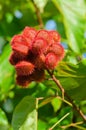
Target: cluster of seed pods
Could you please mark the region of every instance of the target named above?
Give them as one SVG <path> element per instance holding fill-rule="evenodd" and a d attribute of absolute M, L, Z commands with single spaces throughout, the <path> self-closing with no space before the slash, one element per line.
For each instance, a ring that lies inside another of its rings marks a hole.
<path fill-rule="evenodd" d="M 43 80 L 45 76 L 45 69 L 53 70 L 64 57 L 64 49 L 60 43 L 60 35 L 55 31 L 39 30 L 39 31 L 34 29 L 34 28 L 29 27 L 25 27 L 21 34 L 15 35 L 12 39 L 11 41 L 12 53 L 9 59 L 10 63 L 14 66 L 17 74 L 16 79 L 18 85 L 26 87 L 30 83 L 33 81 L 35 81 L 39 82 Z"/>

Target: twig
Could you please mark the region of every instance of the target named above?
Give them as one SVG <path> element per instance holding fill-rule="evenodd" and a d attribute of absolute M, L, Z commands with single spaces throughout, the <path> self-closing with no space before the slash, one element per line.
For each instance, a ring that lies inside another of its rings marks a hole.
<path fill-rule="evenodd" d="M 43 22 L 41 16 L 40 10 L 39 9 L 35 3 L 34 0 L 32 0 L 32 4 L 33 3 L 35 9 L 38 22 L 41 29 L 43 28 Z"/>
<path fill-rule="evenodd" d="M 62 93 L 63 99 L 65 95 L 66 99 L 67 98 L 72 105 L 73 107 L 78 113 L 82 118 L 84 121 L 85 123 L 86 121 L 86 119 L 83 113 L 82 112 L 75 104 L 69 96 L 65 91 L 61 84 L 60 83 L 58 79 L 57 81 L 57 79 L 54 74 L 53 74 L 47 69 L 48 72 L 51 77 L 56 84 L 58 86 Z"/>
<path fill-rule="evenodd" d="M 58 122 L 57 122 L 48 130 L 53 130 L 59 123 L 67 117 L 70 113 L 65 114 Z"/>
<path fill-rule="evenodd" d="M 78 126 L 84 123 L 82 122 L 75 122 L 77 123 L 72 123 L 65 126 L 61 126 L 62 129 L 66 129 L 70 127 L 75 127 L 81 130 L 86 130 L 86 128 L 85 128 L 81 126 Z"/>

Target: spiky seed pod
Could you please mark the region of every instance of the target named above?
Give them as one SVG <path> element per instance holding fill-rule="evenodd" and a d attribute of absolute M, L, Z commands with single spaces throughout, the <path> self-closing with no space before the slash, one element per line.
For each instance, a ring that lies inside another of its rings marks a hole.
<path fill-rule="evenodd" d="M 59 33 L 56 31 L 49 31 L 50 37 L 51 37 L 51 41 L 54 43 L 55 42 L 56 43 L 60 43 L 61 38 L 60 37 Z"/>
<path fill-rule="evenodd" d="M 53 53 L 49 53 L 46 55 L 45 64 L 46 68 L 49 69 L 53 70 L 56 66 L 59 60 L 57 56 Z"/>
<path fill-rule="evenodd" d="M 34 80 L 32 81 L 40 82 L 44 80 L 45 76 L 44 70 L 43 69 L 39 70 L 40 69 L 34 69 L 36 70 L 32 73 L 31 78 Z"/>
<path fill-rule="evenodd" d="M 23 87 L 27 87 L 31 82 L 30 76 L 17 76 L 16 79 L 17 84 Z"/>
<path fill-rule="evenodd" d="M 35 38 L 43 38 L 46 42 L 47 40 L 48 45 L 50 41 L 50 36 L 48 31 L 46 30 L 41 30 L 39 31 L 38 32 Z"/>
<path fill-rule="evenodd" d="M 26 26 L 22 33 L 25 37 L 31 39 L 33 42 L 34 37 L 35 38 L 37 31 L 33 28 Z"/>
<path fill-rule="evenodd" d="M 25 36 L 24 36 L 21 34 L 18 35 L 14 35 L 14 36 L 11 41 L 11 46 L 15 44 L 17 44 L 22 45 L 20 44 L 25 45 L 30 47 L 31 42 L 30 44 L 31 41 L 27 40 L 26 40 Z"/>
<path fill-rule="evenodd" d="M 39 55 L 33 60 L 35 67 L 39 70 L 44 68 L 45 64 L 45 56 L 46 55 L 42 54 L 40 55 Z"/>
<path fill-rule="evenodd" d="M 10 54 L 9 62 L 13 65 L 15 65 L 19 62 L 23 60 L 25 60 L 26 57 L 20 57 L 19 54 L 18 56 L 16 52 L 12 52 L 11 56 Z"/>
<path fill-rule="evenodd" d="M 57 55 L 60 60 L 64 57 L 64 49 L 61 44 L 54 43 L 56 44 L 52 44 L 49 46 L 48 47 L 45 53 L 46 54 L 51 53 L 55 53 L 53 54 Z"/>
<path fill-rule="evenodd" d="M 29 49 L 29 47 L 21 44 L 21 45 L 16 43 L 16 45 L 15 43 L 12 47 L 13 51 L 15 51 L 16 55 L 18 55 L 18 57 L 21 56 L 19 57 L 24 57 L 28 55 Z"/>
<path fill-rule="evenodd" d="M 15 65 L 15 70 L 16 68 L 17 75 L 21 75 L 21 76 L 25 75 L 29 75 L 33 73 L 34 69 L 34 65 L 32 63 L 25 61 L 21 61 Z"/>
<path fill-rule="evenodd" d="M 49 31 L 43 30 L 37 31 L 34 29 L 30 27 L 25 27 L 25 28 L 22 33 L 23 34 L 17 35 L 16 35 L 12 38 L 11 42 L 11 46 L 13 51 L 11 55 L 9 60 L 12 65 L 14 65 L 15 68 L 17 73 L 17 77 L 16 80 L 19 85 L 26 87 L 31 81 L 35 81 L 40 82 L 43 80 L 44 80 L 45 75 L 44 71 L 46 68 L 49 69 L 53 70 L 61 59 L 64 57 L 64 50 L 60 43 L 60 35 L 55 31 Z"/>
<path fill-rule="evenodd" d="M 39 38 L 35 40 L 32 45 L 32 52 L 35 54 L 39 54 L 43 53 L 47 45 L 46 41 L 42 38 Z"/>

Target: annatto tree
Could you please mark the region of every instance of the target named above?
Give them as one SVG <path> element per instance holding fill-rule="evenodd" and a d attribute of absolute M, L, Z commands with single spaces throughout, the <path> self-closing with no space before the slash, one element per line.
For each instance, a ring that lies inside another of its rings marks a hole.
<path fill-rule="evenodd" d="M 1 11 L 0 18 L 1 22 L 0 27 L 0 62 L 0 130 L 85 130 L 86 128 L 86 72 L 86 23 L 86 1 L 84 0 L 50 0 L 52 1 L 46 0 L 33 0 L 15 1 L 7 0 L 6 3 L 2 0 L 1 1 Z"/>

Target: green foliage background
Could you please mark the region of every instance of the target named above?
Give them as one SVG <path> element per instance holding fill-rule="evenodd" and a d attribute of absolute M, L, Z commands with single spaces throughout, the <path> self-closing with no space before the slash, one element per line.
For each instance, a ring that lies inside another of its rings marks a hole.
<path fill-rule="evenodd" d="M 8 60 L 11 52 L 10 43 L 12 36 L 21 32 L 25 26 L 30 26 L 39 29 L 39 25 L 32 0 L 13 0 L 15 1 L 9 0 L 0 0 L 0 130 L 48 130 L 57 122 L 59 122 L 57 126 L 52 130 L 62 130 L 66 129 L 71 130 L 86 130 L 86 123 L 81 123 L 81 125 L 76 124 L 74 127 L 70 127 L 72 123 L 83 121 L 78 114 L 74 111 L 73 111 L 72 107 L 65 102 L 60 98 L 54 98 L 57 94 L 61 96 L 61 93 L 53 81 L 46 80 L 41 83 L 32 82 L 27 89 L 21 88 L 16 84 L 15 79 L 15 73 L 14 69 L 10 64 Z M 34 0 L 40 11 L 44 24 L 44 29 L 52 29 L 56 30 L 60 33 L 61 37 L 61 42 L 65 49 L 65 56 L 64 61 L 61 62 L 54 72 L 57 79 L 59 79 L 62 85 L 70 96 L 83 112 L 86 116 L 86 0 Z M 60 119 L 66 115 L 69 112 L 68 116 L 64 120 L 60 121 Z M 50 77 L 46 72 L 46 79 Z M 38 112 L 38 117 L 36 108 L 39 107 Z M 36 98 L 43 98 L 38 101 Z"/>

